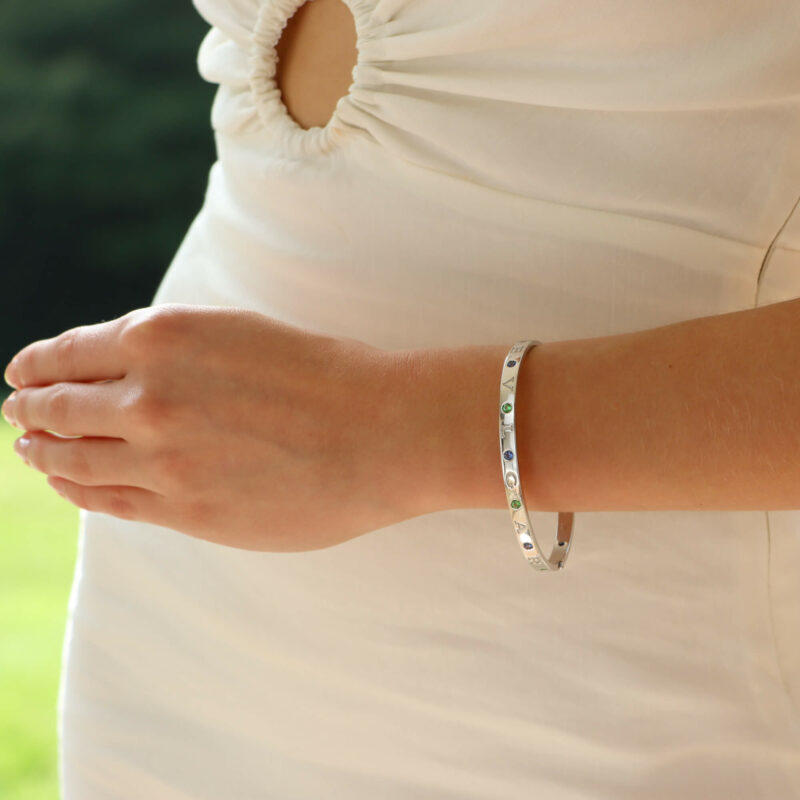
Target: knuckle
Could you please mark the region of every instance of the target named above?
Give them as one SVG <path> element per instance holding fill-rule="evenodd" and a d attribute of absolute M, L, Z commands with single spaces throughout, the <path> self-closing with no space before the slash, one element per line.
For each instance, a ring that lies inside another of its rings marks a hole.
<path fill-rule="evenodd" d="M 57 368 L 64 373 L 68 374 L 75 361 L 75 354 L 79 333 L 79 329 L 71 329 L 59 335 L 55 340 L 54 355 Z"/>
<path fill-rule="evenodd" d="M 61 426 L 67 421 L 70 407 L 70 394 L 67 386 L 63 384 L 56 384 L 49 390 L 46 406 L 46 418 L 51 421 L 56 426 Z"/>
<path fill-rule="evenodd" d="M 139 309 L 126 320 L 120 332 L 120 343 L 123 348 L 134 354 L 144 353 L 151 357 L 163 351 L 166 345 L 174 342 L 175 338 L 181 335 L 186 327 L 186 316 L 184 312 L 171 306 L 157 306 L 144 309 Z"/>
<path fill-rule="evenodd" d="M 171 403 L 164 397 L 150 390 L 141 392 L 126 405 L 125 412 L 134 428 L 147 433 L 159 434 L 163 431 L 172 415 Z"/>
<path fill-rule="evenodd" d="M 108 489 L 106 499 L 108 512 L 115 516 L 125 519 L 132 519 L 135 515 L 135 509 L 134 505 L 122 489 Z"/>
<path fill-rule="evenodd" d="M 119 336 L 119 341 L 121 349 L 131 354 L 136 355 L 147 353 L 152 350 L 157 350 L 155 338 L 152 328 L 147 318 L 136 317 L 129 321 L 122 329 Z"/>
<path fill-rule="evenodd" d="M 78 448 L 74 448 L 73 451 L 66 460 L 65 469 L 66 473 L 65 477 L 78 483 L 87 484 L 91 484 L 94 477 L 94 471 L 89 461 L 84 454 Z"/>

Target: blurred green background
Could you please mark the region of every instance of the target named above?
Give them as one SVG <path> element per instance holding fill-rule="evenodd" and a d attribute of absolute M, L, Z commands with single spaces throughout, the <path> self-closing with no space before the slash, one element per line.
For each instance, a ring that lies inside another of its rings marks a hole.
<path fill-rule="evenodd" d="M 209 116 L 215 87 L 197 75 L 196 52 L 208 27 L 188 0 L 177 3 L 147 0 L 1 0 L 0 5 L 0 237 L 3 289 L 0 293 L 0 370 L 22 346 L 75 326 L 103 321 L 149 304 L 163 274 L 200 206 L 215 151 Z M 45 483 L 45 476 L 24 466 L 10 447 L 19 433 L 0 420 L 0 782 L 1 800 L 57 800 L 56 704 L 63 632 L 76 551 L 78 510 L 55 494 Z M 10 391 L 2 384 L 0 402 Z"/>
<path fill-rule="evenodd" d="M 2 511 L 2 536 L 0 540 L 0 797 L 6 800 L 55 800 L 58 796 L 57 774 L 56 705 L 59 675 L 59 664 L 66 609 L 76 552 L 78 509 L 62 499 L 46 485 L 44 475 L 25 466 L 10 447 L 19 433 L 5 422 L 0 425 L 0 507 Z"/>

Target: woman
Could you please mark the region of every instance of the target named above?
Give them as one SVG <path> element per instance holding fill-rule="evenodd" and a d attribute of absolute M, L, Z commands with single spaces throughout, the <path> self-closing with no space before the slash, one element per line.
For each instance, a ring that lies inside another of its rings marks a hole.
<path fill-rule="evenodd" d="M 800 4 L 794 0 L 716 2 L 348 0 L 359 58 L 327 124 L 303 126 L 321 112 L 312 94 L 284 103 L 275 75 L 281 34 L 303 0 L 195 0 L 211 27 L 199 50 L 199 73 L 220 85 L 211 114 L 218 150 L 204 201 L 149 308 L 24 348 L 8 373 L 17 395 L 4 411 L 27 434 L 21 454 L 81 511 L 79 554 L 69 611 L 59 700 L 63 800 L 107 798 L 427 798 L 796 798 L 800 795 L 799 494 L 797 345 L 800 277 Z M 552 537 L 557 512 L 575 512 L 573 554 L 557 571 L 528 569 L 515 542 L 497 438 L 499 383 L 512 344 L 540 340 L 518 365 L 517 455 L 525 501 L 539 543 Z M 302 16 L 338 26 L 337 0 L 313 0 Z"/>

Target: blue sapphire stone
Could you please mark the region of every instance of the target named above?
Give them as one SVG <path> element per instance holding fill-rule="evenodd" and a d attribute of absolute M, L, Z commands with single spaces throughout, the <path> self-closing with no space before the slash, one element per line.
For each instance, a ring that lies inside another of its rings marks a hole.
<path fill-rule="evenodd" d="M 506 366 L 511 367 L 515 366 L 517 362 L 515 360 L 511 360 L 507 362 Z"/>
<path fill-rule="evenodd" d="M 513 452 L 509 450 L 505 450 L 507 451 L 504 451 L 503 455 L 506 460 L 511 460 L 513 457 Z"/>
<path fill-rule="evenodd" d="M 524 542 L 523 545 L 524 549 L 530 550 L 534 547 L 532 543 L 528 542 Z"/>

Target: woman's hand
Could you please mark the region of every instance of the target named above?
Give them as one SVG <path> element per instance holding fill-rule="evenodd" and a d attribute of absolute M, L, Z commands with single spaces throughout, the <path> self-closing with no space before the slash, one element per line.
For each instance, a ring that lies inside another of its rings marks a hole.
<path fill-rule="evenodd" d="M 238 548 L 267 551 L 299 551 L 325 548 L 430 510 L 422 494 L 409 496 L 426 483 L 413 438 L 415 428 L 406 417 L 413 405 L 407 386 L 413 366 L 408 352 L 386 352 L 353 339 L 322 336 L 248 310 L 171 304 L 136 310 L 110 322 L 76 328 L 25 347 L 10 366 L 6 379 L 18 389 L 2 410 L 12 424 L 27 432 L 14 447 L 31 466 L 49 475 L 48 483 L 77 507 L 167 527 L 196 537 Z"/>

